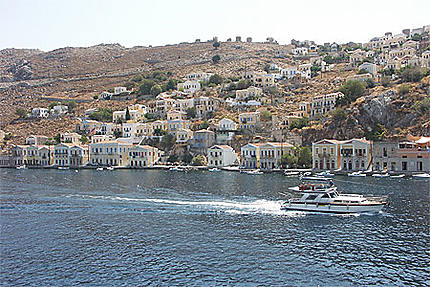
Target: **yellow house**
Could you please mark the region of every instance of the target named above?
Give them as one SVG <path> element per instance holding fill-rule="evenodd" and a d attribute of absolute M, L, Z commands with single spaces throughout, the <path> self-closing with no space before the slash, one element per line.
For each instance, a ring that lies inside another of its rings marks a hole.
<path fill-rule="evenodd" d="M 258 112 L 248 112 L 239 114 L 239 119 L 240 129 L 254 129 L 260 121 L 260 112 L 256 111 Z"/>

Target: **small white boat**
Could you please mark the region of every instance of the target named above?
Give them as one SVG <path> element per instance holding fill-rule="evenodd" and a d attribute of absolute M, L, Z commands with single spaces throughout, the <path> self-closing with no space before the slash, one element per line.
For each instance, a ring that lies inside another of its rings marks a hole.
<path fill-rule="evenodd" d="M 19 170 L 23 169 L 27 169 L 26 165 L 20 165 L 22 166 L 17 166 L 16 169 Z"/>
<path fill-rule="evenodd" d="M 289 172 L 285 171 L 284 174 L 284 175 L 289 177 L 294 176 L 300 175 L 299 174 L 299 172 L 293 171 Z"/>
<path fill-rule="evenodd" d="M 61 166 L 56 169 L 60 170 L 69 170 L 69 167 L 61 167 Z"/>
<path fill-rule="evenodd" d="M 299 192 L 303 194 L 301 198 L 291 199 L 283 203 L 281 207 L 282 210 L 293 211 L 321 212 L 326 213 L 351 214 L 355 213 L 370 212 L 375 213 L 381 211 L 384 206 L 388 205 L 387 197 L 364 196 L 359 194 L 342 194 L 338 192 L 335 186 L 331 185 L 310 189 L 306 187 L 299 190 Z M 294 188 L 290 188 L 290 190 L 294 190 Z"/>
<path fill-rule="evenodd" d="M 220 172 L 221 170 L 217 168 L 212 168 L 207 171 L 211 172 Z"/>
<path fill-rule="evenodd" d="M 405 177 L 405 174 L 401 174 L 397 175 L 390 175 L 390 178 L 401 178 Z"/>
<path fill-rule="evenodd" d="M 383 174 L 373 174 L 372 177 L 379 178 L 387 178 L 391 176 L 387 173 Z"/>
<path fill-rule="evenodd" d="M 418 179 L 430 179 L 430 174 L 424 173 L 420 174 L 416 174 L 412 175 L 413 178 Z"/>
<path fill-rule="evenodd" d="M 331 173 L 327 171 L 323 171 L 323 172 L 318 173 L 315 175 L 322 177 L 334 177 L 334 174 Z"/>
<path fill-rule="evenodd" d="M 320 176 L 305 176 L 300 178 L 303 180 L 319 181 L 325 181 L 329 180 L 328 178 Z"/>
<path fill-rule="evenodd" d="M 169 168 L 170 171 L 185 171 L 185 169 L 181 167 L 177 166 Z"/>
<path fill-rule="evenodd" d="M 113 171 L 114 169 L 114 167 L 107 167 L 106 169 L 110 171 Z"/>
<path fill-rule="evenodd" d="M 77 173 L 80 171 L 76 170 L 73 172 Z"/>
<path fill-rule="evenodd" d="M 103 167 L 99 167 L 95 170 L 99 171 L 103 171 Z"/>
<path fill-rule="evenodd" d="M 253 175 L 260 175 L 264 173 L 259 170 L 260 169 L 255 169 L 257 170 L 246 171 L 246 174 Z"/>
<path fill-rule="evenodd" d="M 361 172 L 362 171 L 358 171 L 356 172 L 348 173 L 348 176 L 351 177 L 366 177 L 366 174 Z"/>

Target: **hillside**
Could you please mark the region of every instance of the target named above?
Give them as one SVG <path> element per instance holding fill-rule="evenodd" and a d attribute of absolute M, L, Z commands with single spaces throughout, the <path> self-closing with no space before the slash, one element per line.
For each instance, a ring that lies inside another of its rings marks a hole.
<path fill-rule="evenodd" d="M 249 43 L 223 42 L 216 50 L 209 41 L 204 43 L 187 43 L 158 47 L 141 47 L 125 48 L 118 44 L 105 44 L 84 48 L 67 47 L 47 52 L 37 50 L 15 49 L 0 50 L 0 129 L 15 134 L 10 143 L 20 143 L 26 135 L 36 133 L 53 137 L 60 131 L 73 130 L 76 118 L 62 119 L 39 125 L 32 121 L 19 121 L 16 111 L 19 107 L 28 111 L 35 107 L 46 107 L 56 99 L 75 100 L 78 104 L 73 116 L 81 117 L 87 108 L 104 107 L 122 109 L 137 100 L 111 101 L 96 101 L 92 97 L 116 86 L 121 86 L 130 81 L 134 76 L 155 71 L 171 72 L 172 78 L 180 79 L 190 72 L 202 71 L 216 73 L 226 77 L 239 77 L 244 70 L 263 70 L 265 66 L 272 63 L 282 66 L 296 65 L 309 62 L 308 58 L 293 58 L 290 53 L 292 46 L 263 43 Z M 346 108 L 347 116 L 343 118 L 330 117 L 314 123 L 300 131 L 306 142 L 325 137 L 347 138 L 369 135 L 378 124 L 384 125 L 386 136 L 409 133 L 422 134 L 430 134 L 429 115 L 417 112 L 413 105 L 417 102 L 429 97 L 429 76 L 420 82 L 411 86 L 409 93 L 401 95 L 397 92 L 401 83 L 395 82 L 386 87 L 379 85 L 366 91 L 365 95 L 352 103 Z M 322 73 L 306 82 L 294 83 L 282 81 L 277 84 L 286 102 L 268 107 L 271 112 L 285 114 L 296 110 L 300 101 L 309 100 L 316 95 L 338 91 L 345 78 L 355 73 L 346 69 L 344 63 L 335 65 L 332 71 Z M 221 57 L 219 64 L 213 64 L 212 58 L 215 54 Z M 220 118 L 223 112 L 219 112 L 215 117 Z M 139 102 L 146 103 L 141 98 Z"/>

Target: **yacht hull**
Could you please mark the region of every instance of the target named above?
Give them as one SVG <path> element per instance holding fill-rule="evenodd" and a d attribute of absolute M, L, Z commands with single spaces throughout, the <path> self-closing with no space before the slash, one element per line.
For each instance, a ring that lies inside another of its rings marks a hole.
<path fill-rule="evenodd" d="M 381 211 L 386 204 L 384 203 L 376 204 L 354 205 L 349 205 L 327 204 L 303 203 L 290 203 L 286 202 L 281 208 L 282 210 L 293 211 L 319 212 L 326 213 L 346 214 L 357 213 L 376 213 Z"/>

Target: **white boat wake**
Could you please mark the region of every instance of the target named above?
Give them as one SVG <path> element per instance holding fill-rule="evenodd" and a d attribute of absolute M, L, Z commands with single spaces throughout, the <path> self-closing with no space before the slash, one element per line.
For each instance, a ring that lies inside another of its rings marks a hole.
<path fill-rule="evenodd" d="M 294 215 L 305 214 L 302 212 L 296 212 L 284 211 L 280 209 L 282 201 L 257 200 L 248 202 L 222 201 L 194 201 L 170 199 L 148 198 L 134 198 L 115 196 L 84 195 L 79 195 L 70 195 L 67 197 L 75 197 L 89 199 L 109 200 L 116 201 L 143 202 L 148 202 L 162 204 L 186 206 L 193 206 L 212 209 L 216 211 L 221 211 L 233 214 L 249 214 L 256 213 L 278 215 Z"/>

